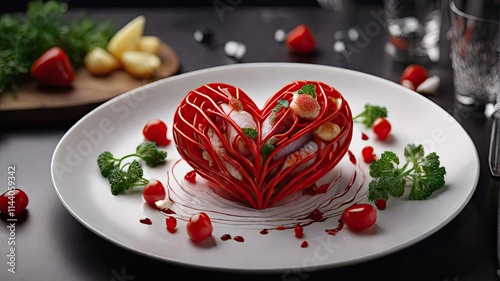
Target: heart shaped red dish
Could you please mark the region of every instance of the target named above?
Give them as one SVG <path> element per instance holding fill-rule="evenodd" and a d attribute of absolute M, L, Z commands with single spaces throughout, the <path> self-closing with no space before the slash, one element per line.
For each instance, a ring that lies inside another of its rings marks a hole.
<path fill-rule="evenodd" d="M 202 177 L 209 183 L 207 187 L 226 199 L 244 203 L 256 209 L 264 209 L 272 206 L 290 195 L 308 188 L 332 170 L 345 155 L 352 138 L 353 124 L 351 111 L 346 99 L 334 88 L 320 81 L 295 81 L 285 86 L 266 101 L 261 110 L 243 90 L 232 85 L 221 83 L 209 83 L 189 92 L 178 106 L 173 118 L 173 137 L 180 156 Z"/>

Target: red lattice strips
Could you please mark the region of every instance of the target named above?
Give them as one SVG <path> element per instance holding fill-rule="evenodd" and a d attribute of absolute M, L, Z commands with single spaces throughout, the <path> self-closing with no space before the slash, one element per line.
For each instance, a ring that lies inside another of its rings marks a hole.
<path fill-rule="evenodd" d="M 318 81 L 297 81 L 287 85 L 267 100 L 261 111 L 242 89 L 222 83 L 212 83 L 204 85 L 188 93 L 179 106 L 174 117 L 173 129 L 176 146 L 182 158 L 190 164 L 199 174 L 210 182 L 210 188 L 225 198 L 245 203 L 257 209 L 267 208 L 290 195 L 306 188 L 332 170 L 347 151 L 352 137 L 352 116 L 348 105 L 340 93 L 332 87 Z"/>

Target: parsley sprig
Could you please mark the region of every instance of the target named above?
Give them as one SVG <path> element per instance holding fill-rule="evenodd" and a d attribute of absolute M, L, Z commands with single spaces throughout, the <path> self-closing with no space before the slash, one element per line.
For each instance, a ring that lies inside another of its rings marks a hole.
<path fill-rule="evenodd" d="M 166 162 L 167 152 L 158 149 L 155 142 L 145 141 L 136 147 L 136 152 L 131 154 L 126 155 L 120 158 L 116 158 L 111 152 L 105 151 L 98 156 L 97 163 L 102 176 L 106 177 L 110 183 L 112 195 L 117 195 L 125 191 L 134 187 L 146 185 L 149 181 L 143 177 L 143 170 L 139 162 L 135 159 L 131 162 L 123 163 L 125 159 L 132 157 L 136 157 L 144 161 L 148 166 L 153 167 L 160 165 Z"/>
<path fill-rule="evenodd" d="M 385 107 L 381 106 L 373 105 L 369 104 L 365 104 L 364 111 L 354 117 L 353 116 L 353 121 L 356 122 L 364 124 L 367 128 L 371 127 L 374 121 L 379 117 L 383 117 L 383 118 L 387 117 L 388 113 L 387 109 Z"/>
<path fill-rule="evenodd" d="M 242 128 L 243 133 L 249 138 L 253 138 L 253 139 L 257 138 L 258 134 L 258 131 L 256 129 L 252 128 Z"/>
<path fill-rule="evenodd" d="M 262 149 L 262 155 L 263 161 L 274 151 L 276 147 L 275 145 L 278 140 L 276 137 L 272 137 L 269 139 L 263 144 Z"/>
<path fill-rule="evenodd" d="M 316 99 L 316 88 L 314 84 L 307 84 L 303 86 L 299 89 L 297 93 L 300 94 L 307 94 L 311 96 L 315 99 Z"/>
<path fill-rule="evenodd" d="M 35 0 L 28 3 L 26 12 L 22 14 L 4 14 L 0 16 L 0 93 L 15 90 L 19 85 L 30 79 L 30 69 L 33 62 L 52 46 L 60 46 L 68 56 L 74 67 L 77 68 L 83 65 L 83 59 L 86 53 L 96 46 L 104 47 L 116 31 L 110 21 L 97 20 L 85 15 L 73 15 L 70 22 L 67 17 L 68 3 L 52 0 L 47 1 Z"/>
<path fill-rule="evenodd" d="M 408 144 L 404 150 L 404 156 L 406 161 L 403 166 L 399 167 L 400 163 L 399 157 L 393 151 L 386 151 L 382 153 L 380 159 L 374 160 L 369 167 L 370 175 L 373 179 L 369 184 L 369 189 L 368 200 L 373 201 L 379 199 L 388 200 L 389 196 L 400 197 L 404 195 L 407 185 L 411 188 L 408 197 L 409 200 L 425 200 L 435 191 L 440 189 L 444 186 L 445 182 L 446 169 L 440 165 L 439 157 L 434 151 L 426 156 L 422 145 Z"/>

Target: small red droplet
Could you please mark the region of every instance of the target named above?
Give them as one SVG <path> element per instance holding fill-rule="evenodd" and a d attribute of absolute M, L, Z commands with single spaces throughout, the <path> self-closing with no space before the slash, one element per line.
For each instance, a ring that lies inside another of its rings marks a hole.
<path fill-rule="evenodd" d="M 231 239 L 231 235 L 229 234 L 225 234 L 221 236 L 221 240 L 226 241 L 230 239 Z"/>
<path fill-rule="evenodd" d="M 172 232 L 174 231 L 177 225 L 177 221 L 175 217 L 169 216 L 166 219 L 166 226 L 168 231 Z"/>
<path fill-rule="evenodd" d="M 268 234 L 268 230 L 266 229 L 264 229 L 260 231 L 260 234 L 264 234 L 262 235 Z"/>
<path fill-rule="evenodd" d="M 281 225 L 277 227 L 277 230 L 283 230 L 286 228 L 282 225 Z"/>
<path fill-rule="evenodd" d="M 352 164 L 356 165 L 357 161 L 355 156 L 354 155 L 349 149 L 348 152 L 349 160 L 350 160 Z"/>
<path fill-rule="evenodd" d="M 244 238 L 241 236 L 235 236 L 233 239 L 238 242 L 244 242 Z"/>
<path fill-rule="evenodd" d="M 375 204 L 378 209 L 380 210 L 384 210 L 386 207 L 386 200 L 382 199 L 377 199 L 376 201 L 375 199 Z"/>
<path fill-rule="evenodd" d="M 374 148 L 371 146 L 367 146 L 362 149 L 362 153 L 363 161 L 368 164 L 371 164 L 375 159 L 376 161 L 376 156 L 374 153 Z"/>
<path fill-rule="evenodd" d="M 145 219 L 140 219 L 140 222 L 144 224 L 151 225 L 152 223 L 152 221 L 148 218 L 143 218 Z"/>
<path fill-rule="evenodd" d="M 361 133 L 361 139 L 364 140 L 368 140 L 369 139 L 368 135 L 364 134 L 366 133 Z"/>
<path fill-rule="evenodd" d="M 306 241 L 302 241 L 301 246 L 303 248 L 309 247 L 308 246 L 308 242 Z"/>
<path fill-rule="evenodd" d="M 295 236 L 300 239 L 301 238 L 302 238 L 304 234 L 303 231 L 303 227 L 301 225 L 297 225 L 294 229 Z"/>

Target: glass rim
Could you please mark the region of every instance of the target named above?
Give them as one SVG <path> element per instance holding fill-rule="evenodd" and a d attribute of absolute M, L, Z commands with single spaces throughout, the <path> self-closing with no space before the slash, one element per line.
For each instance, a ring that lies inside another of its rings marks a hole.
<path fill-rule="evenodd" d="M 451 11 L 460 16 L 466 18 L 470 20 L 487 23 L 495 24 L 499 24 L 499 21 L 497 20 L 489 19 L 487 18 L 483 18 L 466 13 L 459 9 L 455 4 L 454 0 L 450 0 L 450 2 L 449 6 L 451 10 Z"/>

